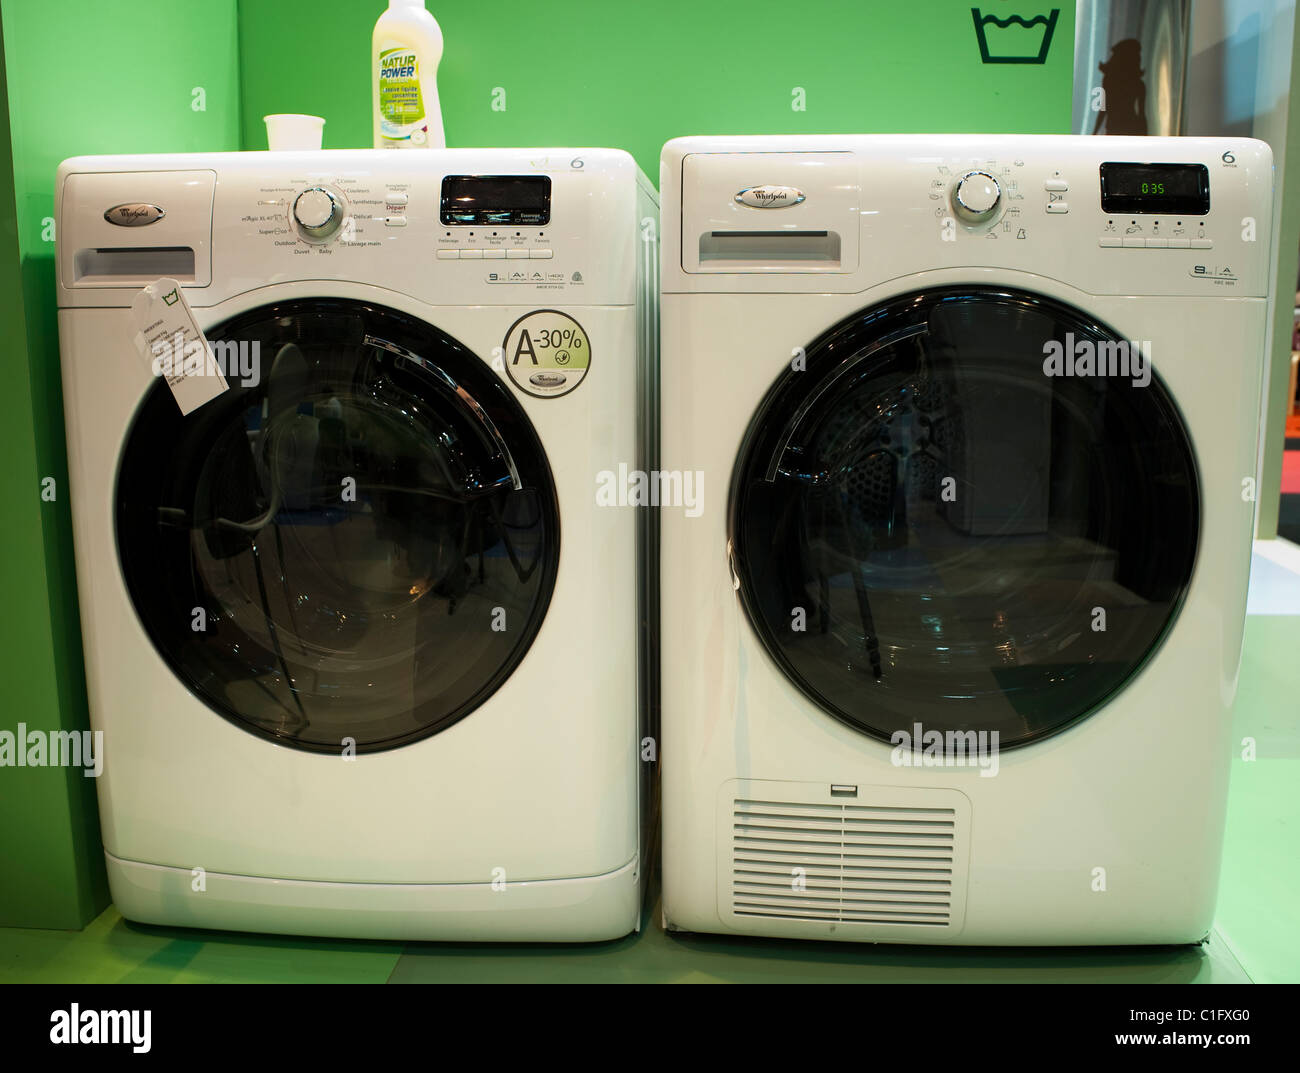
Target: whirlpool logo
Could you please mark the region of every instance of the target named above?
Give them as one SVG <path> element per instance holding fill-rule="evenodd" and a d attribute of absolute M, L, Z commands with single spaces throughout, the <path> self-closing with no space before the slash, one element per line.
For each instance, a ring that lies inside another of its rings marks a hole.
<path fill-rule="evenodd" d="M 751 207 L 760 208 L 781 208 L 799 204 L 805 200 L 805 194 L 796 187 L 777 185 L 761 185 L 744 189 L 735 195 L 735 202 Z"/>
<path fill-rule="evenodd" d="M 145 203 L 124 203 L 109 208 L 104 213 L 105 220 L 114 225 L 126 227 L 138 227 L 152 224 L 165 217 L 165 211 L 157 206 Z"/>

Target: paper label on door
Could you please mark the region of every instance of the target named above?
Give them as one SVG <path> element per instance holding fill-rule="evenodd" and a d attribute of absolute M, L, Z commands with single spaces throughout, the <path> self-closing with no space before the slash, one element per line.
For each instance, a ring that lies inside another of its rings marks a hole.
<path fill-rule="evenodd" d="M 227 382 L 207 340 L 197 324 L 179 283 L 175 279 L 163 278 L 145 287 L 133 300 L 132 307 L 136 346 L 149 364 L 154 375 L 165 379 L 183 415 L 187 415 L 228 389 Z"/>
<path fill-rule="evenodd" d="M 554 310 L 536 310 L 518 319 L 510 328 L 503 343 L 505 367 L 512 382 L 521 390 L 535 397 L 548 398 L 564 395 L 576 389 L 590 369 L 591 351 L 590 341 L 584 328 L 570 315 Z"/>

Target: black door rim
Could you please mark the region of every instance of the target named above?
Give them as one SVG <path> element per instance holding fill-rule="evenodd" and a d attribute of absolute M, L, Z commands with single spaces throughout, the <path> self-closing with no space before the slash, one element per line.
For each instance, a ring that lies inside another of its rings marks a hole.
<path fill-rule="evenodd" d="M 760 467 L 755 453 L 772 447 L 773 429 L 795 424 L 788 416 L 796 411 L 798 398 L 811 395 L 823 378 L 813 370 L 829 361 L 828 353 L 852 337 L 865 338 L 873 330 L 886 335 L 886 325 L 905 335 L 898 326 L 918 322 L 918 312 L 941 302 L 994 301 L 1067 319 L 1098 339 L 1121 340 L 1127 338 L 1099 319 L 1064 301 L 1025 289 L 994 285 L 974 284 L 920 288 L 863 307 L 831 325 L 804 348 L 805 370 L 796 374 L 787 364 L 765 392 L 742 437 L 729 482 L 726 520 L 728 567 L 736 581 L 736 595 L 750 629 L 786 680 L 815 708 L 867 738 L 889 744 L 896 729 L 913 730 L 912 720 L 899 720 L 895 729 L 887 730 L 862 724 L 827 702 L 792 663 L 765 622 L 747 569 L 743 517 L 747 477 Z M 1142 674 L 1159 652 L 1179 618 L 1199 565 L 1203 521 L 1200 470 L 1186 420 L 1153 364 L 1147 389 L 1169 415 L 1191 478 L 1189 492 L 1194 519 L 1184 582 L 1157 637 L 1121 680 L 1070 717 L 1041 731 L 1001 740 L 999 749 L 1010 750 L 1035 744 L 1076 727 L 1106 707 Z M 808 377 L 813 387 L 799 391 L 797 377 Z M 846 346 L 845 357 L 852 356 L 862 343 Z"/>
<path fill-rule="evenodd" d="M 538 574 L 539 592 L 513 651 L 472 699 L 425 726 L 370 742 L 357 737 L 353 750 L 357 755 L 386 752 L 415 744 L 447 730 L 481 708 L 513 676 L 530 651 L 546 619 L 558 572 L 561 530 L 558 495 L 548 456 L 522 405 L 479 356 L 430 321 L 368 299 L 337 297 L 302 297 L 270 301 L 225 318 L 205 332 L 213 342 L 229 338 L 259 322 L 350 314 L 374 317 L 393 327 L 388 336 L 422 342 L 428 347 L 449 347 L 460 371 L 467 371 L 482 385 L 490 385 L 491 409 L 508 413 L 513 456 L 527 460 L 525 467 L 534 478 L 529 485 L 538 495 L 539 523 L 545 531 L 545 553 L 531 566 Z M 123 535 L 123 483 L 128 471 L 131 444 L 144 414 L 162 398 L 183 424 L 221 401 L 215 400 L 182 419 L 165 384 L 159 380 L 144 392 L 127 424 L 114 474 L 114 540 L 119 568 L 134 616 L 155 652 L 186 691 L 214 713 L 246 733 L 300 752 L 338 757 L 340 743 L 300 740 L 259 727 L 237 712 L 227 710 L 195 686 L 155 634 L 142 611 L 131 581 L 132 570 Z M 231 399 L 253 389 L 244 389 L 228 377 Z"/>

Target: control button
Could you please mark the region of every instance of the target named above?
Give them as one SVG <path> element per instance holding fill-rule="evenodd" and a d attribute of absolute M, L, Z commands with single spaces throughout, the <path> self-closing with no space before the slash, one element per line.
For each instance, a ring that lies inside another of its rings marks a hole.
<path fill-rule="evenodd" d="M 1190 247 L 1190 241 L 1185 238 L 1172 238 L 1167 241 L 1170 248 L 1180 248 L 1185 249 Z"/>
<path fill-rule="evenodd" d="M 551 259 L 553 256 L 553 250 L 549 249 L 542 249 L 534 248 L 529 251 L 529 255 L 531 259 Z"/>
<path fill-rule="evenodd" d="M 408 195 L 404 193 L 388 193 L 386 197 L 386 204 L 392 207 L 402 207 L 408 205 Z"/>
<path fill-rule="evenodd" d="M 292 215 L 301 232 L 310 238 L 325 239 L 333 235 L 342 223 L 343 208 L 338 198 L 330 191 L 323 187 L 311 187 L 299 193 L 293 204 Z"/>
<path fill-rule="evenodd" d="M 1169 240 L 1162 237 L 1149 237 L 1146 241 L 1147 248 L 1167 248 L 1169 244 Z"/>
<path fill-rule="evenodd" d="M 385 217 L 385 225 L 388 227 L 407 227 L 407 219 L 403 216 L 397 216 L 395 217 Z"/>
<path fill-rule="evenodd" d="M 480 249 L 462 249 L 460 252 L 460 259 L 483 259 L 483 251 Z"/>
<path fill-rule="evenodd" d="M 444 249 L 436 250 L 436 258 L 442 260 L 454 260 L 459 258 L 459 251 L 456 249 Z"/>
<path fill-rule="evenodd" d="M 483 259 L 505 259 L 506 254 L 504 249 L 496 248 L 487 248 L 482 251 Z"/>
<path fill-rule="evenodd" d="M 1101 236 L 1099 239 L 1099 246 L 1104 247 L 1121 247 L 1123 243 L 1120 237 L 1116 236 Z"/>
<path fill-rule="evenodd" d="M 1143 237 L 1137 236 L 1130 236 L 1123 239 L 1123 246 L 1127 248 L 1142 248 L 1146 246 L 1146 241 Z"/>
<path fill-rule="evenodd" d="M 1047 179 L 1044 184 L 1045 191 L 1066 191 L 1069 189 L 1067 181 L 1062 179 Z"/>
<path fill-rule="evenodd" d="M 1198 238 L 1190 240 L 1191 248 L 1202 249 L 1208 249 L 1213 247 L 1212 240 Z"/>
<path fill-rule="evenodd" d="M 992 175 L 981 171 L 971 171 L 962 176 L 954 186 L 951 201 L 955 214 L 966 222 L 975 223 L 987 221 L 995 215 L 1001 202 L 1001 187 Z"/>
<path fill-rule="evenodd" d="M 506 252 L 507 259 L 528 259 L 529 255 L 529 251 L 526 249 L 508 249 Z"/>
<path fill-rule="evenodd" d="M 1054 214 L 1063 214 L 1068 213 L 1068 203 L 1064 201 L 1049 203 L 1046 207 L 1047 213 Z"/>

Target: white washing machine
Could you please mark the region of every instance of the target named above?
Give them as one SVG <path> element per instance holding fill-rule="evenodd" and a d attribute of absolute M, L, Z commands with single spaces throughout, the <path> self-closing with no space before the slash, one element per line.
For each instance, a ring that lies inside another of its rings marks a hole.
<path fill-rule="evenodd" d="M 58 295 L 76 554 L 92 724 L 104 732 L 106 764 L 98 789 L 111 895 L 127 919 L 163 924 L 372 938 L 599 941 L 637 928 L 642 874 L 639 651 L 646 639 L 639 605 L 637 512 L 596 506 L 596 475 L 640 460 L 652 426 L 637 407 L 654 396 L 657 195 L 626 153 L 596 148 L 397 152 L 352 151 L 76 158 L 58 169 Z M 151 325 L 133 322 L 131 303 L 157 279 L 177 279 L 228 387 L 186 415 L 153 369 Z"/>
<path fill-rule="evenodd" d="M 663 150 L 662 465 L 666 471 L 702 472 L 709 495 L 700 516 L 662 515 L 664 912 L 668 927 L 694 931 L 890 942 L 984 944 L 1187 943 L 1206 937 L 1214 911 L 1248 573 L 1270 259 L 1271 151 L 1251 140 L 987 136 L 683 138 Z"/>

